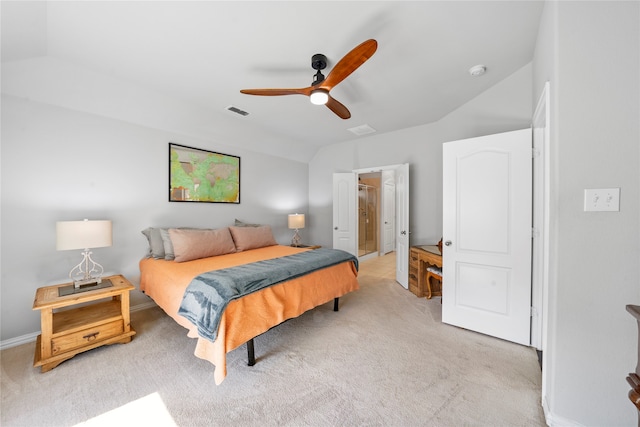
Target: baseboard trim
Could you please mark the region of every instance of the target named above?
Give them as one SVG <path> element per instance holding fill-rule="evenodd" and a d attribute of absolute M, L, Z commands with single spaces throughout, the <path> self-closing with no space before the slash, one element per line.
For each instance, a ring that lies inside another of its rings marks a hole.
<path fill-rule="evenodd" d="M 10 348 L 36 341 L 37 337 L 41 332 L 35 332 L 33 333 L 27 334 L 17 337 L 1 341 L 0 342 L 0 351 Z"/>
<path fill-rule="evenodd" d="M 40 333 L 39 331 L 1 341 L 0 342 L 0 351 L 10 348 L 18 346 L 24 344 L 35 342 Z M 148 302 L 142 303 L 130 307 L 130 312 L 135 312 L 144 310 L 158 306 L 152 301 Z"/>
<path fill-rule="evenodd" d="M 552 427 L 584 427 L 584 425 L 572 420 L 567 419 L 563 417 L 557 415 L 550 411 L 548 403 L 545 396 L 542 400 L 542 405 L 544 413 L 547 426 Z"/>
<path fill-rule="evenodd" d="M 131 312 L 135 312 L 145 310 L 151 308 L 157 307 L 156 303 L 152 301 L 151 301 L 140 304 L 136 304 L 135 306 L 131 306 L 130 311 Z"/>

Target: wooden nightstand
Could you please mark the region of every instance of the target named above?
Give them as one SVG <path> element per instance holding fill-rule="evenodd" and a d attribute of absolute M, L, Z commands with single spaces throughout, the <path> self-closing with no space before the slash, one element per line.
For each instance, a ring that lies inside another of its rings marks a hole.
<path fill-rule="evenodd" d="M 105 345 L 119 343 L 129 343 L 136 332 L 130 326 L 129 292 L 135 287 L 121 275 L 102 278 L 110 280 L 114 286 L 59 297 L 58 288 L 71 285 L 69 283 L 38 288 L 32 309 L 41 311 L 41 334 L 37 339 L 34 360 L 34 367 L 41 366 L 41 372 L 46 372 L 79 353 Z M 69 308 L 81 304 L 79 307 Z"/>

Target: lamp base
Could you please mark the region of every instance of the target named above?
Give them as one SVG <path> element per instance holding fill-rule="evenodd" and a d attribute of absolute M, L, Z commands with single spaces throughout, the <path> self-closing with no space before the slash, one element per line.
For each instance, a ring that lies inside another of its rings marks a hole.
<path fill-rule="evenodd" d="M 74 284 L 69 285 L 58 288 L 59 297 L 85 292 L 98 289 L 101 289 L 113 286 L 112 282 L 108 279 L 102 280 L 98 283 L 97 279 L 92 279 L 94 280 L 74 282 Z M 76 283 L 80 284 L 76 288 Z"/>
<path fill-rule="evenodd" d="M 295 247 L 299 247 L 301 239 L 297 229 L 295 229 L 295 233 L 292 239 L 292 241 L 291 246 Z"/>

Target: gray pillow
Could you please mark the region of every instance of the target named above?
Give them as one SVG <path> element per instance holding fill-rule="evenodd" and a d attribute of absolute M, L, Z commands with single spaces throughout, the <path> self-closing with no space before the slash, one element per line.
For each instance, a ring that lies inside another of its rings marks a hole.
<path fill-rule="evenodd" d="M 162 229 L 150 227 L 142 231 L 142 233 L 148 240 L 150 251 L 152 257 L 158 259 L 164 259 L 166 255 L 164 247 L 164 243 L 162 239 L 160 231 Z"/>
<path fill-rule="evenodd" d="M 235 219 L 234 226 L 239 227 L 259 227 L 262 225 L 260 224 L 254 224 L 246 223 L 237 219 Z"/>
<path fill-rule="evenodd" d="M 163 244 L 164 252 L 165 254 L 164 259 L 169 260 L 174 260 L 175 258 L 174 250 L 173 246 L 168 229 L 160 229 L 160 234 Z"/>

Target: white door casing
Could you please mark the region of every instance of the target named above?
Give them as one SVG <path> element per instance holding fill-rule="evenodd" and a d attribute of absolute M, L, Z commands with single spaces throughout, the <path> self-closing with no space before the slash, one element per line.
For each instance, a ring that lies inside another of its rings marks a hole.
<path fill-rule="evenodd" d="M 356 173 L 333 173 L 333 248 L 343 250 L 357 256 L 357 233 L 356 220 L 357 214 L 356 210 L 357 202 Z"/>
<path fill-rule="evenodd" d="M 531 280 L 531 233 L 532 181 L 531 129 L 517 131 L 445 143 L 443 149 L 443 279 L 442 322 L 525 345 L 530 344 Z"/>
<path fill-rule="evenodd" d="M 549 296 L 549 273 L 550 197 L 550 151 L 551 146 L 550 131 L 550 83 L 546 81 L 533 116 L 533 140 L 534 148 L 538 153 L 534 158 L 533 189 L 534 196 L 533 209 L 533 220 L 534 234 L 532 260 L 532 305 L 537 316 L 532 316 L 532 345 L 542 352 L 542 401 L 546 412 L 549 384 L 550 360 L 549 355 L 551 350 L 548 346 L 553 332 L 548 330 Z"/>
<path fill-rule="evenodd" d="M 546 82 L 534 113 L 532 122 L 533 126 L 533 211 L 532 225 L 533 229 L 532 256 L 532 328 L 531 345 L 540 350 L 544 350 L 546 315 L 546 304 L 548 287 L 549 217 L 549 123 L 549 82 Z"/>

